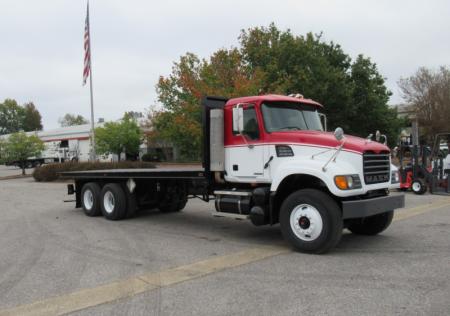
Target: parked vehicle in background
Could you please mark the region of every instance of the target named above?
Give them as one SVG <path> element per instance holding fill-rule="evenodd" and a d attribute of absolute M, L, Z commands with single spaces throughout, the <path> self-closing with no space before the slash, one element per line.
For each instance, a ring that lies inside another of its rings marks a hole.
<path fill-rule="evenodd" d="M 390 149 L 381 143 L 347 135 L 339 128 L 333 133 L 325 132 L 321 121 L 323 106 L 315 101 L 299 96 L 264 95 L 229 99 L 214 97 L 203 98 L 203 168 L 181 168 L 104 170 L 62 173 L 63 177 L 74 180 L 74 184 L 68 185 L 69 194 L 75 194 L 77 207 L 82 207 L 87 216 L 102 215 L 109 220 L 117 220 L 132 216 L 138 208 L 158 208 L 163 212 L 177 212 L 184 208 L 189 198 L 199 198 L 207 202 L 213 199 L 215 204 L 214 216 L 248 219 L 256 226 L 279 224 L 284 238 L 300 252 L 323 253 L 334 247 L 340 240 L 343 228 L 347 228 L 355 234 L 374 235 L 383 231 L 391 224 L 394 210 L 404 206 L 404 195 L 389 195 L 389 188 L 398 178 L 397 171 L 391 170 Z"/>

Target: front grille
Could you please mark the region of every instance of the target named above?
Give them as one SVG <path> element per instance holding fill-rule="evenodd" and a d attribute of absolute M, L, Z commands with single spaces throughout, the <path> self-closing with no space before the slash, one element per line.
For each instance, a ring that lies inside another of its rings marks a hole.
<path fill-rule="evenodd" d="M 377 154 L 373 152 L 367 152 L 363 154 L 363 162 L 364 180 L 365 184 L 374 184 L 379 183 L 388 182 L 390 178 L 390 154 L 387 152 L 382 152 Z"/>

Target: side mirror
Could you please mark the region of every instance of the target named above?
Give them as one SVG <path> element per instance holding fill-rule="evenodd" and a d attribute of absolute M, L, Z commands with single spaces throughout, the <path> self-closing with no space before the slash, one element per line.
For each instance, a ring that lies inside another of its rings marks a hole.
<path fill-rule="evenodd" d="M 243 108 L 238 104 L 237 106 L 233 108 L 233 132 L 240 134 L 242 134 L 242 132 L 244 128 L 244 121 Z"/>
<path fill-rule="evenodd" d="M 338 141 L 342 141 L 344 138 L 344 132 L 342 128 L 341 127 L 337 127 L 334 132 L 334 135 L 335 137 Z"/>

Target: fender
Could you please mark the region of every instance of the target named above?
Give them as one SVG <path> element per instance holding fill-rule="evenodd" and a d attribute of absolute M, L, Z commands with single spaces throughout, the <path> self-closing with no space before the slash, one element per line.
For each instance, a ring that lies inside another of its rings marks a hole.
<path fill-rule="evenodd" d="M 273 178 L 270 190 L 275 193 L 282 181 L 288 176 L 296 174 L 303 174 L 313 176 L 323 181 L 331 193 L 339 197 L 353 196 L 359 194 L 364 194 L 364 188 L 353 190 L 339 190 L 334 183 L 334 176 L 338 175 L 355 174 L 359 173 L 349 164 L 343 161 L 338 164 L 334 163 L 329 164 L 326 171 L 321 171 L 325 161 L 320 160 L 304 159 L 299 159 L 297 160 L 285 162 L 279 165 L 273 173 Z"/>

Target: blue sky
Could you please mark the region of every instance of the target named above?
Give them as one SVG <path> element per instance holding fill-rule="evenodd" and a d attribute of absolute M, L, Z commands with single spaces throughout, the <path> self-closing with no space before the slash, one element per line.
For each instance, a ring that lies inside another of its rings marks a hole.
<path fill-rule="evenodd" d="M 119 118 L 125 110 L 144 111 L 156 102 L 155 85 L 160 75 L 168 75 L 174 61 L 188 51 L 205 58 L 219 48 L 237 46 L 240 30 L 256 26 L 266 26 L 273 21 L 281 29 L 290 28 L 294 34 L 315 33 L 323 32 L 324 39 L 337 42 L 353 57 L 360 53 L 370 56 L 386 79 L 388 87 L 394 94 L 389 103 L 396 104 L 402 101 L 396 82 L 401 78 L 411 75 L 421 66 L 436 68 L 441 65 L 450 65 L 450 1 L 356 1 L 351 0 L 331 1 L 270 1 L 266 0 L 250 1 L 212 1 L 194 0 L 188 1 L 90 0 L 95 116 L 110 120 Z M 86 1 L 76 0 L 27 0 L 0 0 L 0 100 L 13 97 L 20 103 L 33 101 L 42 114 L 45 130 L 58 127 L 58 118 L 68 112 L 89 116 L 89 88 L 82 86 L 83 50 L 83 38 Z"/>

